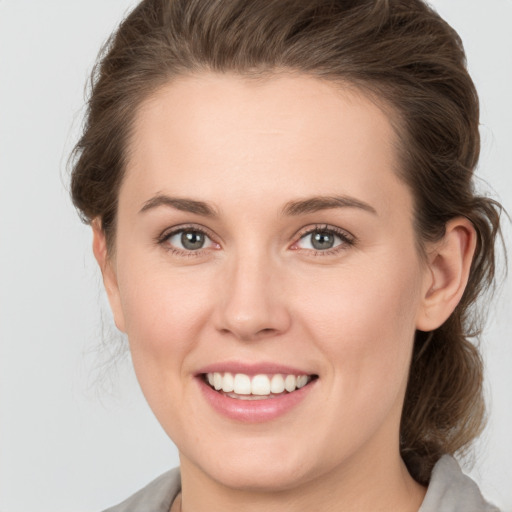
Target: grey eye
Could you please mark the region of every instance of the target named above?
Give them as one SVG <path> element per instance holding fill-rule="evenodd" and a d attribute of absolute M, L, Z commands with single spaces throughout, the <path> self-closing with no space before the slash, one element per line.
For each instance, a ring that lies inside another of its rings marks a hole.
<path fill-rule="evenodd" d="M 201 231 L 188 229 L 189 230 L 181 230 L 174 233 L 167 238 L 167 243 L 176 248 L 187 251 L 196 251 L 213 245 L 213 243 L 207 235 Z"/>
<path fill-rule="evenodd" d="M 331 233 L 323 232 L 316 232 L 311 234 L 311 244 L 314 249 L 318 250 L 322 250 L 329 249 L 333 247 L 335 243 L 335 235 Z"/>
<path fill-rule="evenodd" d="M 204 247 L 205 237 L 203 233 L 195 232 L 183 232 L 181 235 L 181 243 L 184 248 L 188 250 L 196 250 Z"/>
<path fill-rule="evenodd" d="M 346 241 L 339 235 L 329 230 L 315 230 L 302 236 L 297 245 L 302 249 L 306 249 L 320 251 L 328 250 L 343 244 Z"/>

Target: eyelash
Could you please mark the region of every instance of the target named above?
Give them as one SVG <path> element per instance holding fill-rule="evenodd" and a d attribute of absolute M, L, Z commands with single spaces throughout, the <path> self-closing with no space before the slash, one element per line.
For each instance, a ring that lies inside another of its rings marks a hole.
<path fill-rule="evenodd" d="M 341 243 L 333 248 L 324 250 L 317 250 L 307 249 L 315 256 L 329 256 L 337 254 L 356 244 L 356 238 L 348 232 L 340 228 L 334 226 L 330 226 L 326 224 L 316 225 L 312 228 L 308 228 L 303 232 L 299 234 L 298 239 L 293 245 L 295 245 L 304 238 L 314 233 L 324 233 L 334 235 L 341 239 Z M 294 250 L 300 250 L 299 248 Z"/>
<path fill-rule="evenodd" d="M 356 238 L 346 231 L 336 227 L 324 224 L 320 225 L 316 225 L 300 233 L 297 239 L 292 245 L 298 244 L 300 240 L 314 233 L 324 233 L 334 235 L 341 239 L 342 243 L 330 249 L 322 250 L 303 249 L 316 256 L 328 256 L 336 254 L 356 244 Z M 187 231 L 199 233 L 209 238 L 213 243 L 217 243 L 211 233 L 207 230 L 200 226 L 194 225 L 184 225 L 165 231 L 159 236 L 155 240 L 157 244 L 163 246 L 170 253 L 186 257 L 195 257 L 200 256 L 208 249 L 188 250 L 182 250 L 167 244 L 168 240 L 175 235 Z M 292 250 L 301 250 L 299 247 Z"/>
<path fill-rule="evenodd" d="M 175 235 L 184 232 L 191 232 L 200 233 L 214 242 L 214 238 L 210 232 L 201 226 L 193 225 L 183 225 L 172 229 L 164 231 L 161 235 L 156 238 L 156 243 L 164 247 L 170 253 L 186 257 L 196 257 L 202 255 L 206 249 L 190 250 L 184 250 L 174 247 L 167 243 L 170 238 Z"/>

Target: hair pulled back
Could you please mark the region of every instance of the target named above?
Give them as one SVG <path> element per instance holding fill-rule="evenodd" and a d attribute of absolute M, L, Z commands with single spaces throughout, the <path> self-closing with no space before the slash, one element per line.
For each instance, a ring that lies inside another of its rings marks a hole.
<path fill-rule="evenodd" d="M 472 306 L 479 295 L 493 284 L 495 267 L 494 243 L 499 231 L 500 204 L 475 193 L 472 176 L 479 156 L 479 104 L 473 82 L 467 72 L 462 42 L 454 30 L 421 0 L 221 0 L 144 0 L 131 12 L 106 44 L 92 75 L 91 91 L 83 133 L 74 151 L 71 187 L 73 201 L 86 223 L 99 218 L 112 254 L 114 247 L 118 190 L 123 178 L 131 129 L 138 105 L 161 86 L 179 76 L 204 72 L 232 72 L 260 78 L 283 70 L 297 72 L 342 84 L 353 84 L 389 106 L 399 140 L 400 176 L 409 186 L 414 197 L 416 230 L 420 250 L 424 242 L 442 238 L 447 221 L 457 216 L 468 217 L 477 231 L 477 245 L 467 288 L 457 309 L 441 327 L 430 333 L 417 332 L 400 429 L 401 454 L 414 479 L 427 484 L 433 466 L 443 453 L 461 453 L 483 429 L 482 363 L 477 349 L 469 340 L 478 334 L 478 316 Z"/>

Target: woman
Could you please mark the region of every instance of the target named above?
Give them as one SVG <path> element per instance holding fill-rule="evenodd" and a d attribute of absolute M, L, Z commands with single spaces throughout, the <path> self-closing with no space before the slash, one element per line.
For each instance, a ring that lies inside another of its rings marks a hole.
<path fill-rule="evenodd" d="M 471 306 L 494 279 L 494 242 L 499 229 L 500 204 L 475 194 L 471 177 L 479 154 L 478 101 L 457 34 L 420 0 L 324 1 L 154 0 L 142 2 L 127 18 L 107 46 L 96 71 L 85 129 L 77 148 L 72 180 L 73 201 L 94 232 L 93 246 L 118 328 L 127 334 L 136 374 L 150 407 L 180 453 L 180 469 L 164 475 L 112 511 L 287 510 L 373 510 L 414 511 L 497 510 L 484 500 L 475 484 L 461 473 L 452 455 L 465 449 L 483 427 L 482 367 L 478 351 L 469 340 L 477 326 Z"/>

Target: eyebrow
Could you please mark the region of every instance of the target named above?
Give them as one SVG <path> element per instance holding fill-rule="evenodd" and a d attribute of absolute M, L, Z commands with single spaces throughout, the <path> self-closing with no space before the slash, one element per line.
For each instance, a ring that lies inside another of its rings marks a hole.
<path fill-rule="evenodd" d="M 282 210 L 282 214 L 286 216 L 296 216 L 315 212 L 327 209 L 340 208 L 358 208 L 376 215 L 377 211 L 370 205 L 355 198 L 347 196 L 315 196 L 305 199 L 288 202 Z M 147 211 L 158 207 L 165 206 L 186 212 L 212 218 L 218 217 L 218 213 L 214 207 L 206 202 L 185 198 L 180 198 L 159 194 L 145 202 L 139 213 L 143 213 Z"/>
<path fill-rule="evenodd" d="M 353 197 L 347 196 L 315 196 L 301 200 L 288 202 L 283 209 L 283 215 L 294 216 L 311 213 L 327 209 L 338 208 L 357 208 L 371 213 L 377 215 L 377 211 L 370 205 Z"/>
<path fill-rule="evenodd" d="M 211 205 L 205 202 L 184 198 L 178 198 L 160 194 L 152 198 L 145 202 L 139 213 L 143 213 L 149 210 L 162 206 L 167 206 L 182 211 L 208 217 L 217 217 L 218 214 L 215 208 Z"/>

